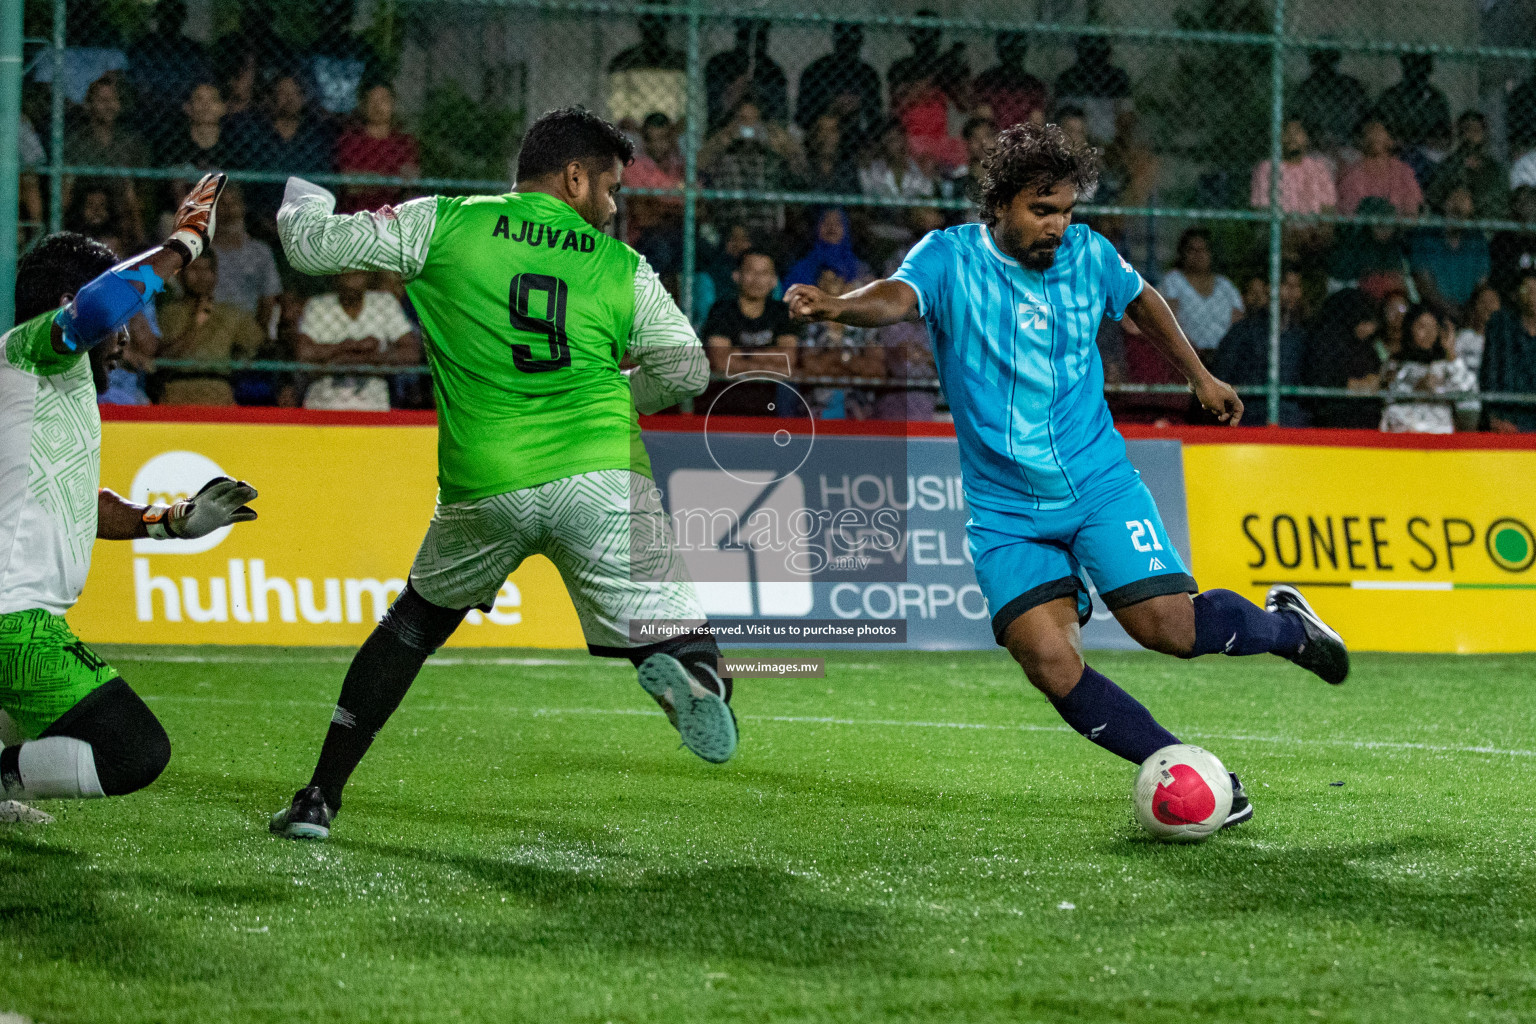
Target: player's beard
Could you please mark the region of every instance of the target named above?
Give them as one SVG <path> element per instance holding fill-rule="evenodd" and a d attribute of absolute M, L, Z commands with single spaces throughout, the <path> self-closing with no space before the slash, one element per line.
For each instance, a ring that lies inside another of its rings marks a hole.
<path fill-rule="evenodd" d="M 1022 232 L 1007 226 L 1001 226 L 998 239 L 1000 247 L 1004 253 L 1018 261 L 1023 267 L 1035 271 L 1043 271 L 1052 267 L 1061 239 L 1048 242 L 1036 242 L 1027 246 L 1023 243 Z"/>

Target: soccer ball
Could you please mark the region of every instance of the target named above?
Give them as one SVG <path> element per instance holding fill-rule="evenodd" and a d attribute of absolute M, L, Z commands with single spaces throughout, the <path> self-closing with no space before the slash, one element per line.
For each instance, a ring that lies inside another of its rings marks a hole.
<path fill-rule="evenodd" d="M 1158 750 L 1143 763 L 1136 778 L 1132 797 L 1136 818 L 1144 829 L 1158 839 L 1173 842 L 1199 842 L 1221 827 L 1230 811 L 1233 796 L 1230 776 L 1218 758 L 1204 749 L 1189 744 L 1174 744 Z"/>

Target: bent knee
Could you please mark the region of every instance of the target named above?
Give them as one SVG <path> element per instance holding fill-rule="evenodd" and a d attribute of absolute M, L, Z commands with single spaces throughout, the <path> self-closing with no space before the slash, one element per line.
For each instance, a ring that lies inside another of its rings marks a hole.
<path fill-rule="evenodd" d="M 152 718 L 133 734 L 95 740 L 92 745 L 99 783 L 106 796 L 120 796 L 143 789 L 157 780 L 168 765 L 171 755 L 171 743 L 159 720 Z"/>
<path fill-rule="evenodd" d="M 1058 698 L 1069 692 L 1082 676 L 1084 664 L 1077 648 L 1068 641 L 1020 645 L 1009 650 L 1023 670 L 1030 683 L 1049 697 Z"/>

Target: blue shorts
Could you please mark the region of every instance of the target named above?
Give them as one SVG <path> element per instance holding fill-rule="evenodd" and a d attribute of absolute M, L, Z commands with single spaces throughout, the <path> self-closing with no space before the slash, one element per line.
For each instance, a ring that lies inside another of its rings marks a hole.
<path fill-rule="evenodd" d="M 1198 588 L 1168 536 L 1150 492 L 1133 469 L 1094 487 L 1069 507 L 1052 510 L 1021 509 L 1004 512 L 973 507 L 966 534 L 978 581 L 992 612 L 992 629 L 1000 646 L 1008 626 L 1026 610 L 1062 597 L 1076 595 L 1080 625 L 1088 622 L 1093 605 L 1080 571 L 1086 569 L 1111 612 L 1156 596 L 1197 592 Z"/>

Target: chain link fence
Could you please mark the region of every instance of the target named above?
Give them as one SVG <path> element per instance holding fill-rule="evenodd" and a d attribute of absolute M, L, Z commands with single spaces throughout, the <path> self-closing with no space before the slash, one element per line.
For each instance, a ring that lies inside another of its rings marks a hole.
<path fill-rule="evenodd" d="M 30 0 L 25 6 L 19 201 L 23 247 L 46 230 L 83 230 L 126 254 L 162 236 L 168 213 L 202 169 L 224 169 L 240 187 L 226 196 L 212 273 L 194 274 L 135 337 L 121 399 L 431 405 L 416 341 L 379 334 L 389 304 L 408 323 L 411 309 L 397 280 L 315 281 L 289 271 L 275 239 L 274 215 L 286 176 L 297 173 L 336 190 L 342 210 L 366 209 L 418 194 L 505 191 L 522 127 L 544 110 L 579 102 L 621 123 L 638 143 L 616 230 L 658 269 L 706 338 L 797 335 L 800 374 L 822 416 L 943 415 L 925 340 L 907 328 L 836 335 L 747 315 L 759 298 L 737 265 L 748 249 L 770 256 L 778 287 L 800 280 L 840 289 L 889 273 L 923 232 L 975 217 L 969 198 L 980 158 L 1001 128 L 1048 119 L 1103 149 L 1103 181 L 1078 211 L 1169 298 L 1203 358 L 1250 397 L 1250 421 L 1423 430 L 1536 429 L 1536 41 L 1531 0 L 1362 0 L 1348 5 L 1307 0 L 1038 0 L 1010 5 L 961 0 L 931 11 L 849 0 L 813 12 L 786 2 L 648 4 L 542 0 Z M 1144 339 L 1107 320 L 1099 336 L 1112 404 L 1122 421 L 1195 419 L 1187 389 Z M 346 322 L 313 337 L 319 309 Z"/>

